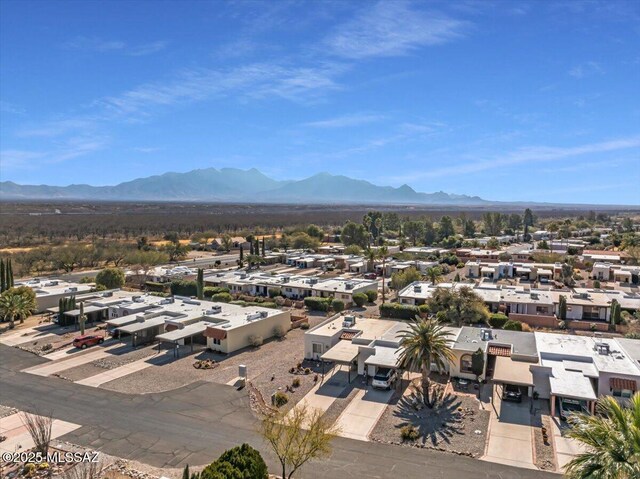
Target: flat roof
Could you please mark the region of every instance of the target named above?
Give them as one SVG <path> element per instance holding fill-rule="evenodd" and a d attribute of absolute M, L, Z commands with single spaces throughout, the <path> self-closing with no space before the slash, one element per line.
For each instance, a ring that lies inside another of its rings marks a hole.
<path fill-rule="evenodd" d="M 570 370 L 566 370 L 562 361 L 546 359 L 541 360 L 543 366 L 551 368 L 552 372 L 549 378 L 551 393 L 557 396 L 566 397 L 575 399 L 592 401 L 598 399 L 594 390 L 590 379 L 581 372 Z"/>
<path fill-rule="evenodd" d="M 91 304 L 84 307 L 84 314 L 100 311 L 108 310 L 108 306 L 104 306 L 100 305 Z M 80 314 L 80 308 L 64 312 L 63 314 L 70 316 L 79 316 Z"/>
<path fill-rule="evenodd" d="M 453 346 L 454 349 L 473 352 L 480 348 L 485 352 L 488 345 L 497 346 L 504 345 L 508 345 L 512 346 L 512 355 L 521 356 L 537 357 L 536 339 L 534 333 L 526 332 L 503 330 L 494 330 L 486 328 L 480 328 L 463 326 Z M 491 339 L 482 341 L 482 330 L 490 331 Z"/>
<path fill-rule="evenodd" d="M 208 326 L 214 325 L 205 321 L 201 321 L 185 326 L 184 328 L 178 329 L 158 335 L 155 339 L 166 342 L 175 342 L 179 340 L 187 338 L 202 333 L 206 330 Z"/>
<path fill-rule="evenodd" d="M 356 338 L 364 340 L 372 341 L 376 339 L 380 339 L 393 328 L 397 328 L 399 321 L 375 319 L 373 318 L 356 317 L 356 323 L 348 328 L 343 328 L 341 323 L 345 320 L 345 315 L 340 315 L 333 319 L 312 329 L 308 333 L 321 336 L 326 336 L 330 337 L 335 335 L 343 329 L 356 330 L 362 333 Z"/>
<path fill-rule="evenodd" d="M 172 317 L 168 315 L 161 315 L 142 321 L 137 321 L 134 323 L 128 324 L 118 328 L 116 328 L 120 331 L 129 334 L 135 333 L 159 326 L 164 324 L 167 319 L 172 319 Z"/>
<path fill-rule="evenodd" d="M 325 361 L 329 361 L 341 363 L 350 363 L 355 360 L 359 352 L 359 346 L 348 340 L 340 340 L 337 344 L 327 351 L 320 358 Z"/>
<path fill-rule="evenodd" d="M 535 363 L 513 360 L 511 357 L 497 356 L 496 359 L 493 377 L 494 381 L 507 384 L 512 384 L 526 386 L 534 386 L 533 375 L 531 371 L 530 366 Z"/>
<path fill-rule="evenodd" d="M 379 367 L 396 368 L 403 348 L 398 348 L 383 346 L 375 346 L 374 348 L 375 352 L 365 360 L 365 364 Z"/>

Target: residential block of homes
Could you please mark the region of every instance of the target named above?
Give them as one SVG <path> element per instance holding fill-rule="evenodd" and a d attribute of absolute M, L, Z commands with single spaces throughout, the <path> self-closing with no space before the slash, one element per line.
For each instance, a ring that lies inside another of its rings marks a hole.
<path fill-rule="evenodd" d="M 52 307 L 57 306 L 61 298 L 66 298 L 91 291 L 96 285 L 92 283 L 83 283 L 71 282 L 55 279 L 45 279 L 36 278 L 23 281 L 16 282 L 14 286 L 26 286 L 30 288 L 34 291 L 36 298 L 36 312 L 40 313 Z"/>

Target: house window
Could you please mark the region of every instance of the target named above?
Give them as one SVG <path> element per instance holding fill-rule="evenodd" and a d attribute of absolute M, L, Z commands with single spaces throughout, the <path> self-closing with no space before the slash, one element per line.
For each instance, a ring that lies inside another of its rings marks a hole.
<path fill-rule="evenodd" d="M 322 344 L 318 343 L 313 343 L 312 346 L 313 350 L 313 354 L 322 354 Z"/>
<path fill-rule="evenodd" d="M 611 394 L 615 397 L 629 399 L 627 398 L 631 398 L 632 394 L 632 391 L 628 389 L 613 389 Z"/>
<path fill-rule="evenodd" d="M 221 344 L 221 340 L 216 338 L 213 338 L 212 340 L 214 345 L 219 345 Z"/>
<path fill-rule="evenodd" d="M 472 373 L 472 357 L 470 354 L 466 354 L 461 357 L 460 362 L 460 371 L 466 373 Z"/>

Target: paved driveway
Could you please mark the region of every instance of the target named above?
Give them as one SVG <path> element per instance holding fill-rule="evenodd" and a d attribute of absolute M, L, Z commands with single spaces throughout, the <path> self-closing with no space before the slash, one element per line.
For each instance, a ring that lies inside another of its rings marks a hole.
<path fill-rule="evenodd" d="M 342 371 L 338 368 L 333 368 L 325 377 L 324 381 L 314 386 L 298 403 L 295 407 L 299 407 L 304 404 L 310 409 L 318 410 L 323 413 L 326 412 L 331 405 L 342 393 L 348 385 L 348 375 L 346 371 Z"/>
<path fill-rule="evenodd" d="M 551 419 L 551 425 L 556 454 L 556 457 L 559 471 L 563 471 L 566 464 L 577 455 L 586 451 L 586 447 L 574 440 L 563 436 L 563 431 L 566 431 L 566 425 L 561 424 L 560 419 L 556 417 Z"/>
<path fill-rule="evenodd" d="M 522 403 L 502 402 L 500 396 L 500 387 L 494 392 L 493 403 L 487 407 L 491 412 L 487 448 L 482 460 L 503 464 L 532 469 L 536 469 L 533 463 L 533 451 L 532 430 L 530 424 L 529 402 L 524 398 Z"/>
<path fill-rule="evenodd" d="M 360 390 L 337 419 L 336 424 L 340 430 L 339 435 L 343 437 L 364 441 L 368 441 L 368 435 L 378 421 L 385 410 L 393 394 L 394 390 L 386 391 L 377 390 L 370 387 L 367 389 Z"/>

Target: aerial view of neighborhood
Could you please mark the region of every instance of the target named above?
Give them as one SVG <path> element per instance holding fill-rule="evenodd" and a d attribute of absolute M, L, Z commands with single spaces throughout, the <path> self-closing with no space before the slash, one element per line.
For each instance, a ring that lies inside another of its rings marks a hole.
<path fill-rule="evenodd" d="M 635 0 L 0 0 L 0 479 L 414 479 L 640 479 L 640 3 Z"/>

